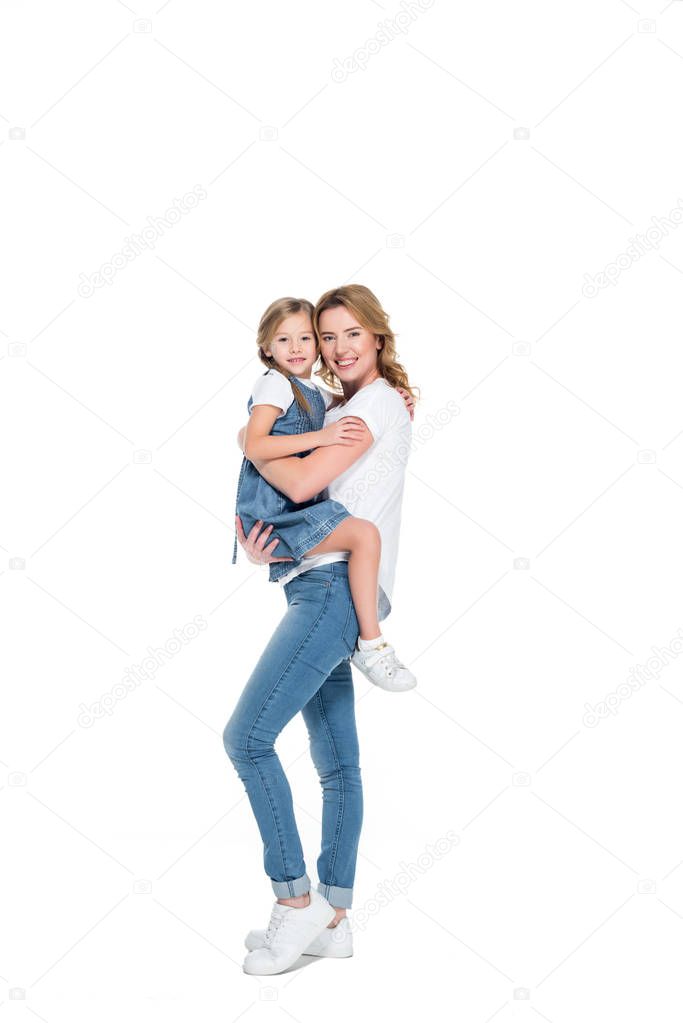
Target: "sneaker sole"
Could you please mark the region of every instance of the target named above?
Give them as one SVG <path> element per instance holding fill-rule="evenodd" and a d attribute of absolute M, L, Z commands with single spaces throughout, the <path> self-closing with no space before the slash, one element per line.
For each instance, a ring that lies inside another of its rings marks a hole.
<path fill-rule="evenodd" d="M 353 948 L 347 951 L 345 948 L 340 948 L 332 944 L 328 950 L 322 949 L 318 951 L 310 951 L 307 949 L 300 954 L 305 955 L 327 958 L 345 958 L 353 956 Z M 259 948 L 266 947 L 262 944 L 257 944 L 251 943 L 245 938 L 244 947 L 249 951 L 253 951 Z"/>

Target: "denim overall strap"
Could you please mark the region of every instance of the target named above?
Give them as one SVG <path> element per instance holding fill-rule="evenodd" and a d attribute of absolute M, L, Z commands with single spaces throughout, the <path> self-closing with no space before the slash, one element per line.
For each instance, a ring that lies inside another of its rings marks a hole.
<path fill-rule="evenodd" d="M 294 374 L 287 378 L 293 391 L 303 396 L 307 401 L 310 407 L 310 412 L 299 406 L 296 429 L 297 433 L 311 432 L 322 428 L 326 411 L 324 399 L 317 387 L 302 387 Z M 297 457 L 302 457 L 308 452 L 300 452 Z"/>

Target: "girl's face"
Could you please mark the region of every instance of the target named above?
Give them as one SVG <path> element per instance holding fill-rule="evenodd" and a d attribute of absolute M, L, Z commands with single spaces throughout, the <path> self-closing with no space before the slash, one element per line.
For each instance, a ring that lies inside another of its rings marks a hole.
<path fill-rule="evenodd" d="M 281 322 L 269 345 L 264 348 L 264 354 L 273 358 L 276 364 L 284 373 L 299 377 L 310 378 L 312 367 L 316 361 L 318 354 L 311 318 L 304 312 L 290 315 Z"/>
<path fill-rule="evenodd" d="M 381 347 L 381 342 L 375 334 L 359 324 L 356 317 L 344 305 L 322 311 L 319 320 L 321 355 L 329 369 L 340 379 L 345 391 L 353 392 L 369 383 L 379 375 L 377 367 L 377 352 Z"/>

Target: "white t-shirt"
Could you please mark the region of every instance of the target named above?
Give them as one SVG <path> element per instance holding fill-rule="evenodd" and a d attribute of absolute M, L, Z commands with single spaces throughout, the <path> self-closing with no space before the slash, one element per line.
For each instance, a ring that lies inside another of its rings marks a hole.
<path fill-rule="evenodd" d="M 280 417 L 285 414 L 294 399 L 292 388 L 288 379 L 280 371 L 270 368 L 257 379 L 252 389 L 251 395 L 253 404 L 270 404 L 283 410 L 276 418 Z M 325 407 L 328 408 L 332 399 L 332 393 L 313 380 L 297 377 L 296 381 L 305 385 L 310 388 L 318 388 L 325 401 Z"/>
<path fill-rule="evenodd" d="M 379 573 L 378 620 L 384 619 L 390 613 L 398 549 L 406 463 L 411 449 L 412 423 L 402 396 L 381 376 L 362 388 L 347 401 L 329 410 L 325 416 L 325 426 L 338 421 L 345 416 L 355 416 L 364 420 L 374 439 L 370 448 L 343 473 L 330 483 L 324 495 L 343 504 L 352 515 L 372 521 L 380 531 L 382 543 Z M 300 573 L 316 566 L 339 560 L 348 560 L 349 552 L 340 551 L 305 557 L 301 565 L 295 567 L 278 581 L 283 585 Z"/>

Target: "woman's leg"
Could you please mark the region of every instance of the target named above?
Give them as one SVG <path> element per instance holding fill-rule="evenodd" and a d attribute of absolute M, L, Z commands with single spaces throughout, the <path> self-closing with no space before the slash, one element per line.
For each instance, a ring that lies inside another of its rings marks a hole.
<path fill-rule="evenodd" d="M 321 850 L 317 863 L 318 889 L 337 910 L 337 918 L 329 926 L 335 926 L 351 906 L 358 848 L 363 816 L 363 798 L 359 759 L 359 747 L 356 727 L 354 693 L 350 662 L 344 659 L 334 669 L 302 711 L 309 735 L 311 756 L 320 779 L 323 801 Z"/>
<path fill-rule="evenodd" d="M 275 740 L 284 727 L 312 698 L 338 664 L 350 655 L 349 642 L 343 637 L 355 620 L 345 563 L 340 562 L 302 573 L 285 587 L 289 607 L 254 669 L 224 730 L 223 739 L 226 751 L 243 782 L 263 840 L 264 866 L 277 898 L 289 899 L 306 894 L 310 888 L 294 814 L 290 787 L 274 747 Z"/>
<path fill-rule="evenodd" d="M 381 536 L 376 526 L 367 520 L 350 516 L 345 519 L 319 544 L 306 552 L 307 556 L 314 554 L 349 550 L 348 573 L 349 583 L 358 620 L 360 638 L 366 640 L 375 639 L 381 632 L 377 616 L 377 598 L 378 576 L 381 548 Z"/>

